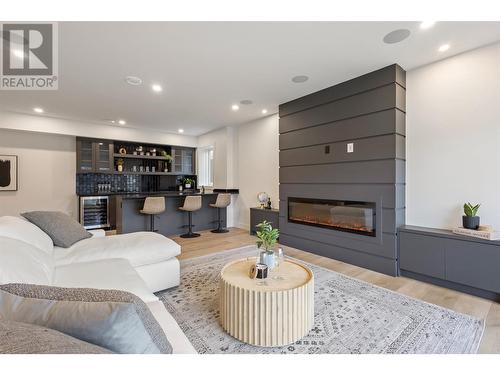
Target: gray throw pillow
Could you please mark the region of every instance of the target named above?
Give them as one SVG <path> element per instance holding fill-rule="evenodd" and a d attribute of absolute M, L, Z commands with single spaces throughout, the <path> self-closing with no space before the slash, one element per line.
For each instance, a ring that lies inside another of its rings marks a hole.
<path fill-rule="evenodd" d="M 51 329 L 45 327 L 29 324 L 12 321 L 8 321 L 0 319 L 0 353 L 3 354 L 112 354 L 112 352 L 104 348 L 85 342 Z"/>
<path fill-rule="evenodd" d="M 52 240 L 55 246 L 66 248 L 70 247 L 75 243 L 83 239 L 92 237 L 91 233 L 85 230 L 82 225 L 65 213 L 53 211 L 33 211 L 20 214 L 22 216 L 45 232 Z"/>
<path fill-rule="evenodd" d="M 0 286 L 0 319 L 10 320 L 47 327 L 87 342 L 100 346 L 117 353 L 139 354 L 144 353 L 153 354 L 160 353 L 165 354 L 172 353 L 172 348 L 163 330 L 145 303 L 133 294 L 124 291 L 81 288 L 65 288 L 25 284 L 6 284 Z"/>

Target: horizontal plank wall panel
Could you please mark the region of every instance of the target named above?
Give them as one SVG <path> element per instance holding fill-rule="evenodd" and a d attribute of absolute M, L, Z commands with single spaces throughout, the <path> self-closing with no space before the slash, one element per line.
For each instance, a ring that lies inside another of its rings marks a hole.
<path fill-rule="evenodd" d="M 405 72 L 397 65 L 390 66 L 293 101 L 280 106 L 280 204 L 280 243 L 397 276 L 397 228 L 405 223 L 405 182 L 406 134 L 405 113 L 406 109 Z M 288 198 L 307 198 L 355 201 L 375 203 L 375 237 L 296 223 L 288 221 Z M 348 143 L 353 143 L 353 152 L 348 152 Z"/>
<path fill-rule="evenodd" d="M 395 82 L 404 88 L 406 87 L 406 75 L 404 70 L 397 65 L 391 65 L 378 70 L 339 84 L 335 86 L 319 91 L 289 102 L 280 105 L 279 110 L 280 117 L 315 106 L 319 103 L 326 103 L 357 94 L 368 90 Z"/>
<path fill-rule="evenodd" d="M 279 151 L 279 161 L 281 167 L 346 162 L 388 159 L 405 159 L 405 137 L 395 134 L 387 135 L 346 141 L 313 146 L 303 147 Z M 353 143 L 356 151 L 352 153 L 347 152 L 347 143 Z"/>
<path fill-rule="evenodd" d="M 406 111 L 405 94 L 405 89 L 395 83 L 390 85 L 383 86 L 361 94 L 318 106 L 280 118 L 280 124 L 279 129 L 281 133 L 302 129 L 317 125 L 326 124 L 330 122 L 361 116 L 371 113 L 383 111 L 393 108 L 397 108 L 404 112 Z"/>
<path fill-rule="evenodd" d="M 391 275 L 397 275 L 397 263 L 396 259 L 392 259 L 353 250 L 337 246 L 334 244 L 329 244 L 316 241 L 312 239 L 307 239 L 287 234 L 282 234 L 280 237 L 280 243 L 284 245 L 308 251 L 315 254 L 339 260 L 348 263 L 375 270 L 375 271 Z"/>
<path fill-rule="evenodd" d="M 404 163 L 398 163 L 398 160 L 377 160 L 373 161 L 364 161 L 348 163 L 317 165 L 308 165 L 285 167 L 280 167 L 280 182 L 287 183 L 366 183 L 370 184 L 387 183 L 404 183 L 405 179 L 405 168 Z"/>
<path fill-rule="evenodd" d="M 392 134 L 396 133 L 405 136 L 405 113 L 393 108 L 380 112 L 372 113 L 354 118 L 338 121 L 322 125 L 297 130 L 292 132 L 282 133 L 280 136 L 280 149 L 285 150 L 290 148 L 294 148 L 310 146 L 370 137 Z"/>
<path fill-rule="evenodd" d="M 301 198 L 314 197 L 318 199 L 330 199 L 334 196 L 341 200 L 354 200 L 361 201 L 364 199 L 375 202 L 380 202 L 382 208 L 405 209 L 405 186 L 402 184 L 307 184 L 290 184 L 280 183 L 280 201 L 286 201 L 288 197 L 297 197 Z M 285 215 L 285 212 L 280 211 L 280 215 Z"/>
<path fill-rule="evenodd" d="M 333 102 L 321 105 L 280 118 L 279 131 L 283 133 L 313 126 L 364 115 L 389 109 L 397 108 L 405 112 L 405 89 L 396 84 L 391 84 L 386 86 L 381 87 L 353 96 Z"/>

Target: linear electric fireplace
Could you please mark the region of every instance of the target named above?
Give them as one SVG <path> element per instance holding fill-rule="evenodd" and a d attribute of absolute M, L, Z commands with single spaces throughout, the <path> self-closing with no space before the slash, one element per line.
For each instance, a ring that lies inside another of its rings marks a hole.
<path fill-rule="evenodd" d="M 318 199 L 288 197 L 288 221 L 300 224 L 314 226 L 369 236 L 376 236 L 376 222 L 375 218 L 376 212 L 376 205 L 372 202 L 366 202 Z"/>

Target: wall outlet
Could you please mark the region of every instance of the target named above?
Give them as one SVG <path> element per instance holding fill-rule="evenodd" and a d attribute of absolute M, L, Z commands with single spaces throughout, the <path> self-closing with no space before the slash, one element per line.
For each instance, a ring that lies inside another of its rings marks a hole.
<path fill-rule="evenodd" d="M 354 151 L 354 144 L 352 143 L 348 143 L 347 146 L 347 153 L 353 153 Z"/>

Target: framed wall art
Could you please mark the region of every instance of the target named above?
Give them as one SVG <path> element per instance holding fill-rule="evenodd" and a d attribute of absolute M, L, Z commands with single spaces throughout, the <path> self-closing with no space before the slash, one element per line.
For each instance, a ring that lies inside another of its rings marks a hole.
<path fill-rule="evenodd" d="M 5 191 L 18 191 L 18 157 L 15 155 L 0 155 L 0 192 Z"/>

